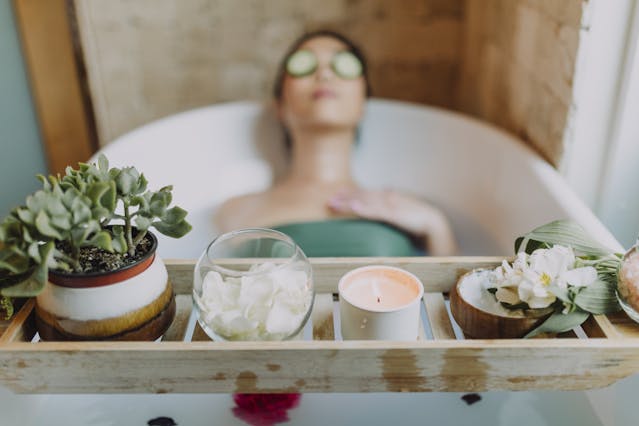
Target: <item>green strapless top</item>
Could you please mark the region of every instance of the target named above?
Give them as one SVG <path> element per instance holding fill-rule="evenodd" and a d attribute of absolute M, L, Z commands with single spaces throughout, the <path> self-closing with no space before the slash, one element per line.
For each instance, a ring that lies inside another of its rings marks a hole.
<path fill-rule="evenodd" d="M 304 252 L 308 257 L 363 257 L 386 256 L 413 256 L 418 253 L 408 236 L 400 230 L 384 223 L 359 219 L 337 219 L 335 220 L 301 222 L 276 226 L 272 228 L 290 236 Z"/>

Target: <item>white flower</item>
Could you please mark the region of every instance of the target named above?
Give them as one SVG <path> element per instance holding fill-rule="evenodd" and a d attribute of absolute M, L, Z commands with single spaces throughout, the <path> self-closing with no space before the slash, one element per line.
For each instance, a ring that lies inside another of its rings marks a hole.
<path fill-rule="evenodd" d="M 529 256 L 522 252 L 518 254 L 511 266 L 507 261 L 503 261 L 501 266 L 495 269 L 489 278 L 487 288 L 496 288 L 495 295 L 498 301 L 514 305 L 524 302 L 531 308 L 544 308 L 549 306 L 557 300 L 556 289 L 565 290 L 569 287 L 587 287 L 597 280 L 597 270 L 592 266 L 574 268 L 576 259 L 572 248 L 559 245 L 556 245 L 549 249 L 537 249 Z"/>
<path fill-rule="evenodd" d="M 594 283 L 597 279 L 597 271 L 594 267 L 590 266 L 586 266 L 570 270 L 565 272 L 558 278 L 557 283 L 559 287 L 564 288 L 568 285 L 575 287 L 586 287 Z"/>
<path fill-rule="evenodd" d="M 551 278 L 545 273 L 540 273 L 530 268 L 525 271 L 522 281 L 518 288 L 518 295 L 522 301 L 526 302 L 530 308 L 544 308 L 550 305 L 556 300 L 556 296 L 550 292 L 548 288 L 551 282 Z"/>
<path fill-rule="evenodd" d="M 214 271 L 208 272 L 203 281 L 201 294 L 194 297 L 202 313 L 202 317 L 206 324 L 219 334 L 229 339 L 256 340 L 268 340 L 286 338 L 297 329 L 310 307 L 312 293 L 307 272 L 292 269 L 295 265 L 290 268 L 278 268 L 272 262 L 251 266 L 250 273 L 239 278 L 225 277 Z"/>
<path fill-rule="evenodd" d="M 531 268 L 536 271 L 547 274 L 549 276 L 554 279 L 569 269 L 573 269 L 575 262 L 575 257 L 572 248 L 563 246 L 556 245 L 549 249 L 537 249 L 530 255 L 529 262 Z"/>

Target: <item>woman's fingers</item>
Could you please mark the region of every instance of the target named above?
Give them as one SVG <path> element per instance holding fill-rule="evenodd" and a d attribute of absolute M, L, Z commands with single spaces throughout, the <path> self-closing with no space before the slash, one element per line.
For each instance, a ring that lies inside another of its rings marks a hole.
<path fill-rule="evenodd" d="M 350 190 L 339 192 L 329 199 L 328 204 L 329 208 L 338 213 L 355 215 L 362 218 L 386 222 L 416 236 L 424 237 L 426 242 L 426 248 L 432 255 L 449 255 L 455 253 L 456 246 L 453 234 L 447 219 L 441 211 L 427 202 L 412 196 L 393 191 Z"/>
<path fill-rule="evenodd" d="M 406 213 L 401 210 L 412 208 L 400 197 L 390 191 L 354 190 L 348 191 L 340 191 L 328 200 L 328 206 L 334 211 L 346 214 L 354 214 L 361 217 L 374 220 L 380 220 L 399 225 L 398 220 L 401 222 L 401 216 Z"/>

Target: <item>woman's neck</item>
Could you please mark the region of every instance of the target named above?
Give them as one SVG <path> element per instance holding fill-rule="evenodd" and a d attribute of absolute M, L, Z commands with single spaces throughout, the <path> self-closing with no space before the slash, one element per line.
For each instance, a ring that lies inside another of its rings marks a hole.
<path fill-rule="evenodd" d="M 351 174 L 351 154 L 356 132 L 352 129 L 332 129 L 328 130 L 309 132 L 300 132 L 291 135 L 293 139 L 291 156 L 292 158 L 290 171 L 287 177 L 287 181 L 297 183 L 343 185 L 353 185 L 353 180 Z"/>

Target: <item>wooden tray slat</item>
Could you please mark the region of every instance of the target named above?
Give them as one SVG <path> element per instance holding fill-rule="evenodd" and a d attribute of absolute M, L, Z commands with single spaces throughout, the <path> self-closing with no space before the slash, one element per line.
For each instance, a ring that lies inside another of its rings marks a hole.
<path fill-rule="evenodd" d="M 188 324 L 192 309 L 192 299 L 190 295 L 178 294 L 176 297 L 176 313 L 174 321 L 164 335 L 162 341 L 182 341 L 184 340 Z"/>
<path fill-rule="evenodd" d="M 35 306 L 35 299 L 29 299 L 22 307 L 14 317 L 11 323 L 0 337 L 0 345 L 5 343 L 17 341 L 31 341 L 36 332 L 34 320 L 32 313 Z"/>
<path fill-rule="evenodd" d="M 337 285 L 340 278 L 347 272 L 356 267 L 370 265 L 388 265 L 402 268 L 418 276 L 423 283 L 426 292 L 447 292 L 460 276 L 472 269 L 479 268 L 495 267 L 501 263 L 504 257 L 384 257 L 380 258 L 309 258 L 313 268 L 314 286 L 317 293 L 337 293 Z M 186 260 L 165 261 L 172 266 L 169 271 L 169 278 L 177 294 L 191 294 L 193 282 L 193 269 L 196 261 Z M 227 263 L 226 266 L 254 262 L 254 260 L 244 259 Z"/>
<path fill-rule="evenodd" d="M 333 313 L 334 305 L 332 293 L 318 293 L 315 297 L 314 306 L 311 315 L 311 319 L 313 327 L 313 340 L 335 340 Z"/>
<path fill-rule="evenodd" d="M 454 339 L 456 338 L 445 304 L 444 298 L 441 293 L 424 293 L 423 301 L 431 328 L 433 339 L 437 340 Z"/>
<path fill-rule="evenodd" d="M 579 339 L 554 339 L 551 347 L 546 339 L 517 340 L 381 342 L 301 341 L 248 343 L 181 342 L 147 343 L 138 342 L 106 343 L 8 343 L 0 352 L 0 381 L 18 393 L 92 393 L 241 392 L 245 393 L 296 392 L 392 392 L 465 391 L 551 389 L 574 390 L 606 386 L 639 370 L 639 341 L 623 342 L 619 339 L 606 339 L 598 342 Z"/>
<path fill-rule="evenodd" d="M 606 316 L 611 326 L 610 329 L 604 330 L 608 338 L 639 338 L 639 325 L 631 319 L 623 312 L 619 312 L 614 314 L 610 314 Z"/>
<path fill-rule="evenodd" d="M 196 322 L 193 334 L 191 341 L 195 342 L 202 341 L 211 341 L 211 339 L 207 334 L 202 328 L 199 323 Z"/>

